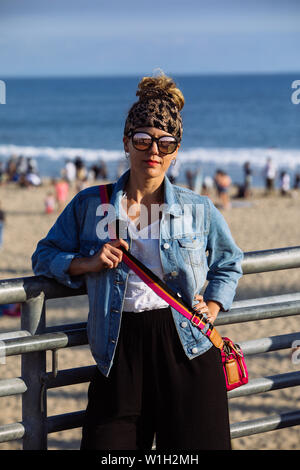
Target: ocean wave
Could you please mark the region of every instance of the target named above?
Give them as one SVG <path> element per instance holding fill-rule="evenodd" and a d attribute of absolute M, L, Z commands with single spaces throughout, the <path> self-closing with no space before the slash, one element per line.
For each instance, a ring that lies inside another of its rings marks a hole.
<path fill-rule="evenodd" d="M 124 152 L 113 150 L 95 149 L 79 148 L 57 147 L 58 148 L 50 147 L 19 146 L 15 145 L 0 145 L 0 157 L 8 158 L 13 155 L 36 158 L 44 158 L 54 160 L 69 159 L 73 159 L 79 156 L 86 161 L 93 161 L 101 159 L 107 161 L 118 160 L 124 156 Z"/>
<path fill-rule="evenodd" d="M 204 163 L 213 163 L 224 166 L 232 164 L 240 166 L 249 161 L 253 166 L 260 167 L 264 167 L 266 163 L 267 158 L 270 157 L 278 168 L 283 167 L 293 169 L 293 170 L 300 166 L 300 149 L 284 149 L 272 148 L 268 149 L 262 148 L 200 148 L 196 149 L 191 149 L 183 152 L 183 160 L 192 162 L 196 161 L 200 161 Z"/>
<path fill-rule="evenodd" d="M 300 149 L 260 148 L 191 148 L 179 151 L 178 158 L 182 163 L 194 162 L 192 163 L 213 163 L 222 167 L 230 165 L 242 166 L 245 162 L 249 161 L 253 166 L 262 167 L 265 165 L 267 157 L 271 157 L 274 163 L 280 168 L 295 170 L 300 166 Z M 43 159 L 62 162 L 67 159 L 74 159 L 79 156 L 87 163 L 102 160 L 108 163 L 124 160 L 124 152 L 119 150 L 93 149 L 86 148 L 48 147 L 21 146 L 15 145 L 0 145 L 0 157 L 6 159 L 13 155 Z"/>

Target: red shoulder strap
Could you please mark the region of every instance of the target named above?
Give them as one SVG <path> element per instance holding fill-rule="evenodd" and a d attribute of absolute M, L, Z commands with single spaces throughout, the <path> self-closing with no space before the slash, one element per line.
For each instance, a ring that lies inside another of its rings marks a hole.
<path fill-rule="evenodd" d="M 100 199 L 102 203 L 107 204 L 109 203 L 112 192 L 112 188 L 113 186 L 112 184 L 108 184 L 106 185 L 99 185 L 99 187 Z M 108 232 L 109 236 L 112 240 L 118 238 L 116 234 L 116 230 L 113 224 L 109 224 L 108 228 Z"/>
<path fill-rule="evenodd" d="M 101 202 L 105 203 L 109 203 L 112 192 L 112 186 L 114 186 L 110 183 L 111 184 L 103 185 L 99 185 L 99 189 Z"/>

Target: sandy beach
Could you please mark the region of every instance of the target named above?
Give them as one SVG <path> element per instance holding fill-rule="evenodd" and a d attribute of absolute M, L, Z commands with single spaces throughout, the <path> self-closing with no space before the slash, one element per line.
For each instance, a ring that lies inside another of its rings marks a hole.
<path fill-rule="evenodd" d="M 31 256 L 39 239 L 45 236 L 57 217 L 57 213 L 45 214 L 44 201 L 50 184 L 46 182 L 43 186 L 36 188 L 20 188 L 13 185 L 0 186 L 0 200 L 6 215 L 3 245 L 0 252 L 0 279 L 16 278 L 32 275 L 31 264 Z M 283 197 L 277 194 L 265 198 L 262 190 L 257 190 L 244 207 L 236 206 L 222 212 L 238 245 L 244 252 L 300 245 L 300 193 L 290 197 Z M 299 406 L 300 393 L 297 387 L 241 398 L 233 399 L 229 402 L 231 423 L 248 420 L 283 412 L 291 411 Z M 236 300 L 299 292 L 299 268 L 290 270 L 244 276 L 239 283 Z M 295 316 L 288 319 L 282 318 L 241 324 L 219 328 L 221 333 L 239 341 L 299 331 L 299 318 Z M 300 426 L 233 440 L 234 449 L 291 450 L 300 449 Z M 249 357 L 247 361 L 250 378 L 266 376 L 298 370 L 300 366 L 292 363 L 290 349 L 277 352 Z M 67 387 L 48 390 L 48 416 L 85 409 L 86 402 L 87 383 Z M 47 325 L 51 325 L 85 321 L 87 317 L 87 298 L 80 297 L 47 301 Z M 59 350 L 58 365 L 62 369 L 95 364 L 87 346 Z M 81 430 L 75 429 L 48 435 L 48 449 L 78 449 L 80 444 Z M 0 397 L 0 425 L 21 421 L 21 397 Z M 0 364 L 0 379 L 20 377 L 20 357 L 8 357 L 5 364 Z M 0 332 L 14 331 L 20 328 L 19 317 L 0 316 Z M 0 449 L 22 449 L 21 440 L 0 444 Z M 48 351 L 47 358 L 51 369 L 51 355 Z M 75 193 L 74 189 L 70 191 L 69 200 Z"/>

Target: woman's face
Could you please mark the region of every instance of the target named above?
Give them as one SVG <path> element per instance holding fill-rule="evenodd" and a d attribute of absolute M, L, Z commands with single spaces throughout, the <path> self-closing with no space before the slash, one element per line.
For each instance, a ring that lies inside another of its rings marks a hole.
<path fill-rule="evenodd" d="M 128 152 L 130 156 L 131 169 L 135 174 L 149 178 L 163 178 L 173 159 L 176 158 L 180 145 L 179 143 L 175 151 L 171 154 L 164 154 L 159 151 L 156 141 L 154 141 L 149 149 L 144 151 L 137 150 L 133 145 L 131 137 L 124 136 L 123 140 L 125 152 Z M 171 136 L 171 134 L 159 129 L 151 127 L 136 128 L 134 132 L 146 132 L 156 138 L 164 136 Z"/>

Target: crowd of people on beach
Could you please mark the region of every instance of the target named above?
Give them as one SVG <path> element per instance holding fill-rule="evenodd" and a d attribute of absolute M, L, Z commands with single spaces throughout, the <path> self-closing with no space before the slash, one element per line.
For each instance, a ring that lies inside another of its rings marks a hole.
<path fill-rule="evenodd" d="M 44 203 L 46 215 L 57 211 L 61 212 L 69 197 L 70 188 L 78 192 L 88 185 L 97 180 L 108 180 L 107 166 L 102 159 L 88 167 L 82 157 L 78 156 L 73 159 L 67 158 L 59 178 L 53 178 L 51 182 L 52 186 L 47 193 Z M 231 208 L 231 198 L 238 198 L 249 199 L 253 194 L 253 170 L 249 161 L 246 161 L 243 166 L 243 184 L 235 184 L 228 172 L 221 168 L 217 168 L 213 176 L 204 175 L 200 166 L 195 170 L 188 169 L 185 173 L 187 187 L 200 194 L 209 196 L 216 195 L 219 201 L 219 206 L 224 209 Z M 0 161 L 0 185 L 13 183 L 23 188 L 40 186 L 45 183 L 39 173 L 37 161 L 31 157 L 12 155 L 6 163 Z M 278 171 L 271 157 L 267 157 L 262 176 L 264 181 L 266 196 L 274 194 L 278 188 L 281 196 L 293 196 L 293 190 L 300 189 L 300 173 L 296 174 L 293 185 L 289 172 L 285 170 Z M 182 178 L 181 164 L 178 160 L 176 166 L 171 166 L 168 175 L 171 182 L 175 184 Z M 125 162 L 120 162 L 117 172 L 118 178 L 126 168 Z M 0 247 L 4 221 L 0 219 Z M 233 192 L 236 187 L 236 193 Z"/>
<path fill-rule="evenodd" d="M 70 188 L 78 192 L 84 188 L 88 184 L 93 181 L 100 180 L 107 180 L 107 169 L 105 163 L 99 160 L 98 164 L 94 163 L 90 168 L 87 168 L 83 160 L 79 156 L 74 159 L 76 160 L 67 159 L 64 167 L 61 172 L 61 177 L 57 179 L 52 179 L 52 182 L 54 189 L 53 191 L 49 190 L 45 199 L 45 212 L 49 214 L 56 211 L 61 212 L 65 206 L 67 201 L 68 201 Z"/>
<path fill-rule="evenodd" d="M 103 160 L 99 160 L 98 163 L 94 163 L 88 168 L 83 159 L 78 155 L 74 160 L 70 159 L 66 160 L 64 168 L 62 171 L 62 175 L 65 180 L 71 185 L 75 185 L 76 190 L 79 191 L 83 188 L 85 184 L 91 181 L 100 180 L 107 180 L 107 168 L 105 163 Z"/>
<path fill-rule="evenodd" d="M 67 202 L 69 195 L 69 191 L 72 187 L 77 193 L 92 181 L 103 179 L 107 179 L 107 170 L 106 165 L 101 159 L 98 163 L 94 163 L 88 168 L 82 158 L 79 156 L 74 159 L 66 159 L 59 178 L 51 178 L 51 187 L 48 191 L 44 202 L 45 206 L 45 213 L 49 214 L 56 211 L 61 212 Z M 0 161 L 0 185 L 9 185 L 13 184 L 22 188 L 37 187 L 42 186 L 45 182 L 40 175 L 37 162 L 34 158 L 14 155 L 12 155 L 6 162 Z M 3 221 L 0 216 L 0 248 L 2 239 Z"/>
<path fill-rule="evenodd" d="M 288 171 L 283 169 L 279 172 L 271 157 L 268 157 L 266 163 L 264 170 L 265 184 L 265 195 L 271 195 L 275 193 L 276 187 L 276 182 L 279 177 L 279 188 L 281 196 L 288 196 L 292 197 L 292 190 L 296 190 L 300 188 L 300 173 L 296 173 L 294 179 L 294 184 L 292 184 L 291 176 Z"/>
<path fill-rule="evenodd" d="M 39 172 L 37 161 L 31 157 L 19 156 L 13 154 L 6 162 L 0 161 L 0 184 L 10 183 L 14 183 L 22 187 L 39 186 L 43 184 L 43 180 Z M 79 191 L 83 187 L 83 183 L 92 180 L 107 178 L 107 170 L 106 165 L 101 159 L 98 163 L 94 163 L 88 168 L 82 158 L 79 156 L 74 159 L 66 159 L 61 175 L 70 185 L 75 184 Z"/>
<path fill-rule="evenodd" d="M 35 159 L 31 157 L 12 155 L 8 160 L 5 166 L 4 162 L 0 162 L 0 184 L 7 183 L 15 183 L 22 187 L 35 186 L 39 186 L 42 184 L 42 180 L 39 174 L 37 163 Z"/>
<path fill-rule="evenodd" d="M 187 170 L 186 174 L 187 186 L 191 189 L 201 194 L 209 196 L 215 191 L 218 197 L 220 207 L 227 209 L 231 207 L 231 198 L 235 198 L 250 199 L 253 195 L 253 178 L 254 172 L 249 161 L 246 161 L 243 166 L 243 183 L 239 184 L 233 183 L 232 179 L 228 173 L 222 169 L 217 169 L 213 177 L 209 176 L 203 176 L 200 168 L 196 171 Z M 283 169 L 279 172 L 271 157 L 267 157 L 267 159 L 261 175 L 263 179 L 265 188 L 264 195 L 268 196 L 276 194 L 278 186 L 280 195 L 292 197 L 296 194 L 293 191 L 300 189 L 300 173 L 296 173 L 294 177 L 294 184 L 292 184 L 292 178 L 288 171 Z M 172 177 L 172 182 L 176 182 L 176 178 Z M 233 187 L 237 188 L 234 194 Z"/>

